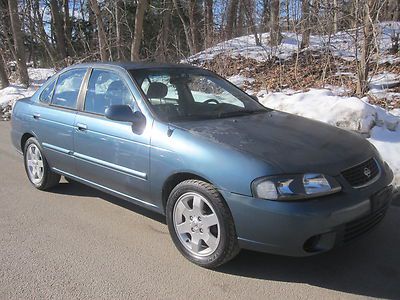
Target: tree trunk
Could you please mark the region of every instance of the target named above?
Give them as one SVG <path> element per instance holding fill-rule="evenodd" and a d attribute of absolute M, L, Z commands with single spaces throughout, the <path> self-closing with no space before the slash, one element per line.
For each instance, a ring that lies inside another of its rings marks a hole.
<path fill-rule="evenodd" d="M 239 0 L 238 3 L 238 10 L 235 25 L 235 36 L 241 36 L 245 35 L 245 17 L 243 0 Z"/>
<path fill-rule="evenodd" d="M 19 78 L 22 84 L 29 87 L 29 78 L 27 70 L 26 60 L 25 53 L 25 47 L 23 41 L 23 36 L 22 32 L 18 13 L 18 9 L 17 0 L 8 0 L 10 16 L 12 31 L 13 35 L 15 52 L 18 71 L 19 73 Z"/>
<path fill-rule="evenodd" d="M 354 0 L 352 3 L 351 9 L 352 21 L 352 28 L 357 28 L 358 24 L 359 16 L 359 0 Z"/>
<path fill-rule="evenodd" d="M 64 25 L 64 32 L 66 43 L 68 47 L 67 55 L 71 56 L 72 55 L 76 56 L 77 54 L 75 49 L 72 43 L 72 32 L 71 21 L 69 3 L 70 0 L 63 0 L 64 14 L 64 21 L 63 19 Z M 73 2 L 72 12 L 74 13 L 75 9 L 75 0 Z"/>
<path fill-rule="evenodd" d="M 308 47 L 309 45 L 311 28 L 310 27 L 310 9 L 309 0 L 302 0 L 301 8 L 302 14 L 301 18 L 302 18 L 301 22 L 302 40 L 300 48 L 303 49 Z"/>
<path fill-rule="evenodd" d="M 363 97 L 368 90 L 368 79 L 370 62 L 371 58 L 371 54 L 374 47 L 373 38 L 374 25 L 377 20 L 378 14 L 377 8 L 378 4 L 373 0 L 363 0 L 363 22 L 364 26 L 363 31 L 363 37 L 364 39 L 362 43 L 360 60 L 358 64 L 358 73 L 357 94 Z"/>
<path fill-rule="evenodd" d="M 72 29 L 71 28 L 70 12 L 69 5 L 69 0 L 63 0 L 64 14 L 64 30 L 67 40 L 71 40 Z"/>
<path fill-rule="evenodd" d="M 135 21 L 134 36 L 132 41 L 131 50 L 131 60 L 134 61 L 139 61 L 140 59 L 139 52 L 142 39 L 143 31 L 143 25 L 144 15 L 148 5 L 148 0 L 138 0 L 138 5 L 136 9 L 135 17 Z"/>
<path fill-rule="evenodd" d="M 100 8 L 98 4 L 97 0 L 90 0 L 90 4 L 96 20 L 98 33 L 98 40 L 100 51 L 100 57 L 102 61 L 108 61 L 109 59 L 109 53 L 107 39 L 103 21 L 102 18 Z"/>
<path fill-rule="evenodd" d="M 279 20 L 280 18 L 280 1 L 278 0 L 271 0 L 271 7 L 270 28 L 270 42 L 271 46 L 278 46 L 281 42 L 282 37 L 281 36 Z"/>
<path fill-rule="evenodd" d="M 64 60 L 67 56 L 67 51 L 65 37 L 64 26 L 64 22 L 60 14 L 60 8 L 57 0 L 50 0 L 50 4 L 52 19 L 52 24 L 54 28 L 55 32 L 56 44 L 57 51 L 60 56 L 60 58 Z"/>
<path fill-rule="evenodd" d="M 231 39 L 235 36 L 237 35 L 233 33 L 233 32 L 235 21 L 237 17 L 238 9 L 238 0 L 230 0 L 229 5 L 228 3 L 227 17 L 226 28 L 225 26 L 226 39 Z"/>
<path fill-rule="evenodd" d="M 117 60 L 124 60 L 125 58 L 123 51 L 122 42 L 122 38 L 121 33 L 122 35 L 121 28 L 121 22 L 122 24 L 121 14 L 122 2 L 121 0 L 117 0 L 116 4 L 115 5 L 115 18 L 116 38 L 116 42 L 117 56 Z"/>
<path fill-rule="evenodd" d="M 213 42 L 214 34 L 214 30 L 213 9 L 213 0 L 204 0 L 204 16 L 205 20 L 204 33 L 204 43 L 205 41 L 204 47 L 205 49 L 211 46 Z"/>
<path fill-rule="evenodd" d="M 285 30 L 289 31 L 290 29 L 290 0 L 286 0 L 285 2 L 286 6 L 286 19 L 287 29 Z"/>
<path fill-rule="evenodd" d="M 50 43 L 47 35 L 44 28 L 43 16 L 40 13 L 40 7 L 39 0 L 34 0 L 32 8 L 33 12 L 34 23 L 36 24 L 37 32 L 37 36 L 40 41 L 43 45 L 52 63 L 54 68 L 56 68 L 58 64 L 57 59 L 57 54 L 55 50 Z"/>
<path fill-rule="evenodd" d="M 170 40 L 170 33 L 169 29 L 171 25 L 171 17 L 172 17 L 171 13 L 173 6 L 171 0 L 163 0 L 162 5 L 163 9 L 162 14 L 162 21 L 160 29 L 157 38 L 157 46 L 156 50 L 155 55 L 156 60 L 160 62 L 166 62 L 168 59 L 168 44 Z"/>
<path fill-rule="evenodd" d="M 199 29 L 202 27 L 200 23 L 201 23 L 201 20 L 199 8 L 197 2 L 197 0 L 190 0 L 189 3 L 189 8 L 188 12 L 189 12 L 188 16 L 189 20 L 191 35 L 193 43 L 195 53 L 199 52 L 201 49 L 201 34 Z"/>
<path fill-rule="evenodd" d="M 174 5 L 183 26 L 187 44 L 189 48 L 190 54 L 195 54 L 196 52 L 195 45 L 194 47 L 192 36 L 191 37 L 190 23 L 188 17 L 184 12 L 182 8 L 182 3 L 178 0 L 173 0 Z"/>
<path fill-rule="evenodd" d="M 263 11 L 262 18 L 263 28 L 265 31 L 269 31 L 270 13 L 271 12 L 270 5 L 270 1 L 268 0 L 263 0 Z"/>
<path fill-rule="evenodd" d="M 5 88 L 9 86 L 9 82 L 6 70 L 5 69 L 4 63 L 2 55 L 0 55 L 0 87 L 1 89 Z"/>
<path fill-rule="evenodd" d="M 338 31 L 338 11 L 339 9 L 337 0 L 333 0 L 333 33 L 337 33 Z"/>
<path fill-rule="evenodd" d="M 254 36 L 256 45 L 259 46 L 261 45 L 261 42 L 258 36 L 257 29 L 257 28 L 254 21 L 254 6 L 253 6 L 251 1 L 247 0 L 243 0 L 243 9 L 244 9 L 247 20 L 247 22 L 249 25 L 250 29 Z"/>

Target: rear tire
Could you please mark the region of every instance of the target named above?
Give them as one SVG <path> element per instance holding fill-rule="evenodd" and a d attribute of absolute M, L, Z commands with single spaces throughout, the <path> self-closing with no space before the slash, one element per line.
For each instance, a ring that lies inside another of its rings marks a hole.
<path fill-rule="evenodd" d="M 27 140 L 24 146 L 24 163 L 26 172 L 29 180 L 37 189 L 42 190 L 47 190 L 53 187 L 59 183 L 61 176 L 51 171 L 51 170 L 44 155 L 44 153 L 39 143 L 36 138 L 32 137 Z"/>
<path fill-rule="evenodd" d="M 172 191 L 167 202 L 166 211 L 168 228 L 174 244 L 185 258 L 198 265 L 207 268 L 215 268 L 227 262 L 236 256 L 240 250 L 237 239 L 233 218 L 227 205 L 217 190 L 211 184 L 198 180 L 186 180 L 175 187 Z"/>

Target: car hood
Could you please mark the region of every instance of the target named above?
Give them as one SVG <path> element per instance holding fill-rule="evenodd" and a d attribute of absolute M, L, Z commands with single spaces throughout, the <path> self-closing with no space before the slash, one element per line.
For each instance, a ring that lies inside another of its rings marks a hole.
<path fill-rule="evenodd" d="M 277 167 L 286 173 L 322 172 L 329 175 L 337 175 L 343 170 L 362 162 L 371 157 L 375 154 L 372 146 L 363 138 L 357 134 L 334 127 L 317 121 L 278 111 L 269 112 L 232 118 L 214 119 L 203 121 L 177 122 L 173 125 L 189 132 L 193 135 L 199 136 L 215 143 L 223 144 L 240 151 L 245 152 Z"/>

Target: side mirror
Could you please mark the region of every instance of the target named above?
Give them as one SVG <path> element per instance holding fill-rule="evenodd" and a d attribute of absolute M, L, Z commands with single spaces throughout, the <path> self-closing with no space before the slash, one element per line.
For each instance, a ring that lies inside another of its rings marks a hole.
<path fill-rule="evenodd" d="M 251 98 L 256 101 L 259 102 L 259 100 L 257 96 L 255 95 L 250 95 Z"/>
<path fill-rule="evenodd" d="M 105 114 L 106 118 L 111 120 L 124 122 L 128 122 L 132 124 L 132 130 L 134 133 L 141 134 L 145 128 L 146 124 L 146 119 L 144 115 L 139 111 L 133 112 L 130 106 L 126 105 L 112 105 L 106 109 Z"/>

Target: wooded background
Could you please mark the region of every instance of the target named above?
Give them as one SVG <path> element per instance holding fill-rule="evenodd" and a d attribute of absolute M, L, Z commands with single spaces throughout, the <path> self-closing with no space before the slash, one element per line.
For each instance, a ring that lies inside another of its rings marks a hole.
<path fill-rule="evenodd" d="M 220 42 L 242 35 L 252 35 L 258 45 L 262 44 L 258 34 L 270 31 L 269 46 L 279 46 L 283 31 L 297 32 L 303 38 L 299 50 L 309 47 L 310 34 L 333 34 L 339 31 L 359 29 L 362 33 L 359 60 L 357 64 L 358 85 L 357 90 L 360 95 L 366 92 L 370 57 L 374 50 L 375 24 L 380 21 L 400 21 L 400 0 L 218 0 L 139 0 L 135 1 L 119 0 L 108 1 L 86 0 L 0 0 L 0 83 L 2 87 L 8 86 L 10 73 L 15 69 L 22 84 L 29 85 L 27 66 L 60 68 L 74 63 L 99 60 L 106 61 L 143 61 L 176 62 Z M 396 48 L 394 52 L 398 51 L 398 35 Z"/>

